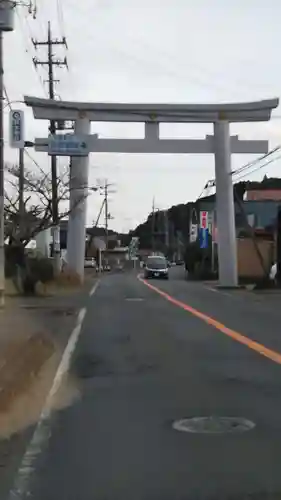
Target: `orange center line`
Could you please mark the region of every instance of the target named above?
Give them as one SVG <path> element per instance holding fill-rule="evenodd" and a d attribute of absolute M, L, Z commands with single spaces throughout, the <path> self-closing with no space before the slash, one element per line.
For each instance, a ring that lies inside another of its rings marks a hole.
<path fill-rule="evenodd" d="M 261 355 L 268 358 L 276 363 L 281 364 L 281 354 L 264 346 L 264 345 L 252 340 L 238 332 L 229 328 L 220 322 L 213 318 L 207 315 L 187 304 L 173 297 L 155 286 L 150 284 L 144 279 L 139 276 L 138 275 L 138 279 L 150 289 L 157 293 L 171 303 L 179 307 L 208 324 L 212 326 L 234 340 L 242 344 L 255 351 Z"/>

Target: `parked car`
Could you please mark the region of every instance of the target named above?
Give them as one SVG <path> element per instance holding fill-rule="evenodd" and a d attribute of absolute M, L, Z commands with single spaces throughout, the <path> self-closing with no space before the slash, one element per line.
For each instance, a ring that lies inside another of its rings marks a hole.
<path fill-rule="evenodd" d="M 168 264 L 166 258 L 161 256 L 149 256 L 147 260 L 146 265 L 144 269 L 144 277 L 145 279 L 154 278 L 160 278 L 169 279 L 169 273 Z"/>

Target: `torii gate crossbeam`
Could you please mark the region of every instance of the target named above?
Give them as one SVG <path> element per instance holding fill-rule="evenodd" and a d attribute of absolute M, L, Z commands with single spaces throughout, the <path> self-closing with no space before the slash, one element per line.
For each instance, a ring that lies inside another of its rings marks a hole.
<path fill-rule="evenodd" d="M 70 205 L 73 209 L 70 214 L 69 220 L 67 257 L 69 266 L 83 279 L 84 273 L 86 202 L 83 196 L 87 192 L 88 180 L 88 153 L 93 152 L 156 153 L 164 154 L 211 153 L 215 154 L 215 168 L 217 193 L 216 197 L 217 213 L 219 269 L 219 281 L 221 286 L 235 288 L 238 284 L 235 218 L 231 169 L 231 153 L 265 153 L 269 150 L 267 141 L 240 141 L 237 136 L 230 137 L 229 128 L 230 122 L 266 121 L 270 119 L 272 110 L 279 105 L 278 99 L 247 103 L 215 104 L 138 104 L 84 103 L 61 101 L 54 101 L 32 97 L 25 97 L 26 104 L 32 107 L 35 119 L 71 120 L 75 122 L 75 134 L 86 142 L 87 147 L 86 156 L 76 158 L 72 157 Z M 90 121 L 123 122 L 139 122 L 145 124 L 145 139 L 100 139 L 95 135 L 90 135 Z M 214 136 L 207 136 L 205 140 L 173 140 L 159 139 L 159 123 L 193 123 L 214 123 Z M 48 138 L 35 140 L 36 150 L 44 152 L 48 152 Z"/>

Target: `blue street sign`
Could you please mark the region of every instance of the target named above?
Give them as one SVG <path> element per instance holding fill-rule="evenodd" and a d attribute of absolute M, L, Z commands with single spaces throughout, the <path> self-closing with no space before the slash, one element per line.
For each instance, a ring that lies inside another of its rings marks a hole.
<path fill-rule="evenodd" d="M 208 233 L 209 233 L 208 229 L 200 228 L 199 233 L 199 238 L 200 248 L 203 249 L 208 248 Z"/>
<path fill-rule="evenodd" d="M 48 154 L 58 156 L 87 156 L 89 153 L 88 146 L 86 142 L 74 134 L 59 134 L 55 135 L 50 135 L 48 139 Z"/>

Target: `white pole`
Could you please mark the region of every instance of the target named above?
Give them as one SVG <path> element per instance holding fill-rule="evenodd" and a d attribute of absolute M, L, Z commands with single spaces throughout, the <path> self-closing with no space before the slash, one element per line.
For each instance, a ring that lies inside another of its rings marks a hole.
<path fill-rule="evenodd" d="M 237 250 L 235 220 L 235 211 L 233 195 L 233 189 L 231 171 L 231 153 L 230 142 L 229 123 L 225 121 L 214 122 L 215 150 L 216 197 L 217 220 L 218 240 L 219 276 L 219 282 L 220 286 L 229 287 L 236 287 L 238 284 L 237 261 Z"/>
<path fill-rule="evenodd" d="M 84 279 L 85 241 L 86 216 L 88 187 L 88 174 L 89 156 L 83 157 L 72 157 L 70 176 L 70 211 L 68 228 L 67 251 L 67 262 L 70 270 L 76 274 L 82 283 Z M 90 124 L 89 120 L 85 118 L 81 118 L 76 121 L 75 128 L 76 135 L 89 135 L 90 131 Z"/>
<path fill-rule="evenodd" d="M 102 252 L 100 248 L 99 250 L 99 273 L 103 272 L 102 271 Z"/>
<path fill-rule="evenodd" d="M 3 84 L 4 86 L 3 77 L 3 33 L 0 29 L 0 307 L 3 307 L 5 302 L 5 248 L 4 225 L 4 141 L 3 118 Z"/>

